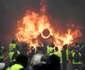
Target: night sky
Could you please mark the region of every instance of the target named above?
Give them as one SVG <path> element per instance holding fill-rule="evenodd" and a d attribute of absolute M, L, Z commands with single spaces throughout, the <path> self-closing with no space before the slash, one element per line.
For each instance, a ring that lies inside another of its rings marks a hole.
<path fill-rule="evenodd" d="M 66 27 L 67 29 L 67 25 L 69 25 L 74 24 L 79 26 L 81 31 L 83 34 L 83 35 L 80 40 L 83 41 L 85 41 L 84 38 L 85 40 L 85 31 L 84 33 L 85 27 L 84 29 L 85 25 L 85 0 L 46 0 L 47 6 L 47 12 L 46 14 L 51 17 L 51 19 L 53 23 L 51 23 L 53 27 L 54 26 L 58 23 L 54 23 L 59 21 L 56 21 L 56 19 L 59 20 L 60 24 L 59 24 L 61 28 L 65 29 Z M 40 0 L 0 0 L 0 40 L 4 42 L 8 42 L 13 38 L 14 38 L 15 31 L 17 22 L 19 20 L 23 17 L 26 12 L 26 10 L 32 10 L 36 12 L 39 12 L 40 8 Z M 63 28 L 62 26 L 63 24 Z"/>

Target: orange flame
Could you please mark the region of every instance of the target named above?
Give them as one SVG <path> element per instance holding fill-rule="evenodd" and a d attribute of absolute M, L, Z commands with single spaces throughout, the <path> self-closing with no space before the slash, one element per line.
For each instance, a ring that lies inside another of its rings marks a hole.
<path fill-rule="evenodd" d="M 43 30 L 45 29 L 49 29 L 50 31 L 51 36 L 52 34 L 52 30 L 50 26 L 49 22 L 46 16 L 45 15 L 41 15 L 41 16 L 36 13 L 29 11 L 27 11 L 27 15 L 26 13 L 25 18 L 24 16 L 21 22 L 19 22 L 18 27 L 18 32 L 16 34 L 16 38 L 17 38 L 19 42 L 24 41 L 30 43 L 30 45 L 34 45 L 32 44 L 38 45 L 38 41 L 37 38 L 40 33 L 42 35 Z M 34 39 L 35 41 L 36 42 L 33 41 Z M 43 35 L 43 37 L 44 37 L 44 36 Z"/>
<path fill-rule="evenodd" d="M 45 10 L 46 12 L 46 6 L 45 6 L 41 8 L 41 12 L 43 12 L 43 15 L 39 15 L 39 14 L 28 10 L 26 14 L 22 19 L 22 20 L 18 22 L 17 29 L 17 33 L 15 35 L 18 41 L 21 42 L 23 41 L 28 43 L 31 45 L 29 46 L 34 46 L 35 47 L 39 45 L 39 43 L 43 43 L 39 41 L 39 37 L 38 37 L 40 34 L 43 39 L 48 39 L 51 35 L 54 39 L 54 41 L 53 41 L 56 46 L 59 46 L 60 50 L 62 47 L 62 45 L 67 44 L 69 44 L 73 42 L 74 38 L 77 38 L 83 35 L 81 33 L 79 29 L 78 31 L 78 29 L 73 31 L 70 29 L 68 29 L 66 33 L 64 35 L 60 35 L 60 33 L 59 32 L 55 32 L 58 30 L 54 30 L 52 26 L 51 26 L 47 16 L 45 15 L 44 14 Z M 44 32 L 42 31 L 46 29 L 47 29 L 51 32 L 50 33 L 48 36 L 44 36 L 42 32 Z M 42 1 L 41 4 L 42 6 Z M 45 0 L 41 0 L 43 1 Z"/>

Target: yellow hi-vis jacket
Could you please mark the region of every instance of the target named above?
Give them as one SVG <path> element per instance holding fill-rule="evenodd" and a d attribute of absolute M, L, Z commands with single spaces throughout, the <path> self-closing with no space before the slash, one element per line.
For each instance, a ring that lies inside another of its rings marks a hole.
<path fill-rule="evenodd" d="M 58 51 L 53 52 L 55 53 L 50 53 L 50 55 L 54 55 L 53 54 L 59 57 L 60 59 L 60 64 L 62 64 L 62 52 Z"/>
<path fill-rule="evenodd" d="M 12 43 L 10 43 L 9 45 L 9 49 L 10 53 L 15 47 L 16 49 L 16 44 Z"/>
<path fill-rule="evenodd" d="M 67 48 L 66 53 L 66 59 L 69 60 L 69 50 Z"/>
<path fill-rule="evenodd" d="M 81 64 L 81 61 L 77 62 L 74 61 L 74 58 L 72 61 L 72 64 Z M 72 57 L 74 57 L 75 53 L 74 51 L 72 54 Z M 78 54 L 81 56 L 81 53 Z"/>
<path fill-rule="evenodd" d="M 48 54 L 52 53 L 52 52 L 54 49 L 55 48 L 49 47 L 48 46 L 47 51 Z"/>
<path fill-rule="evenodd" d="M 7 68 L 7 70 L 20 70 L 21 68 L 25 68 L 21 65 L 19 64 L 16 64 L 12 65 L 12 66 Z"/>
<path fill-rule="evenodd" d="M 10 62 L 15 61 L 15 58 L 13 61 L 12 58 L 14 54 L 14 52 L 10 52 L 9 54 Z M 21 52 L 17 51 L 18 54 L 21 54 L 19 53 Z"/>

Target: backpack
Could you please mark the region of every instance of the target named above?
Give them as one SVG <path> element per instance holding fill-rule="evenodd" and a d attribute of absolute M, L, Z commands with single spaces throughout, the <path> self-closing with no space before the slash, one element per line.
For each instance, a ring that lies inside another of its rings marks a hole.
<path fill-rule="evenodd" d="M 81 55 L 80 54 L 75 52 L 74 57 L 74 61 L 77 62 L 81 61 Z"/>

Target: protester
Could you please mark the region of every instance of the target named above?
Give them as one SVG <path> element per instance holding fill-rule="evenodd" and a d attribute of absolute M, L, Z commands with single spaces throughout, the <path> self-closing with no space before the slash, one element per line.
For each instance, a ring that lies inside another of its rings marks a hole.
<path fill-rule="evenodd" d="M 7 70 L 21 70 L 19 69 L 25 70 L 23 69 L 27 68 L 28 64 L 28 59 L 27 55 L 23 54 L 25 55 L 21 54 L 17 56 L 15 63 L 7 68 Z"/>
<path fill-rule="evenodd" d="M 59 57 L 55 55 L 50 55 L 52 56 L 42 56 L 41 61 L 40 63 L 33 66 L 33 70 L 60 70 L 60 58 Z"/>

